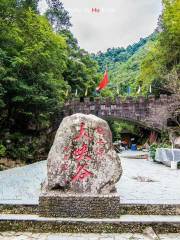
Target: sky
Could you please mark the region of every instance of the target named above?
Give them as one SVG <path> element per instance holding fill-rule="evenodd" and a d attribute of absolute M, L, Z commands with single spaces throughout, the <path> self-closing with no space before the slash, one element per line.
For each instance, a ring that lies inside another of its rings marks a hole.
<path fill-rule="evenodd" d="M 146 37 L 152 33 L 157 26 L 157 21 L 162 9 L 161 0 L 64 0 L 60 1 L 63 2 L 65 9 L 69 11 L 71 18 L 72 25 L 71 30 L 78 41 L 80 47 L 92 53 L 92 52 L 105 51 L 109 48 L 116 47 L 126 47 L 130 44 L 137 42 L 141 38 Z M 41 0 L 40 4 L 40 8 L 42 11 L 46 9 L 46 5 L 45 0 Z"/>

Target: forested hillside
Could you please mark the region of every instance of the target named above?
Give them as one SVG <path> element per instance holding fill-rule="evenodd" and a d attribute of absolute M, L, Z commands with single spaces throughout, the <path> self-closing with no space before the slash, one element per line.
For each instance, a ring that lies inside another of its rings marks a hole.
<path fill-rule="evenodd" d="M 180 0 L 163 0 L 163 11 L 160 23 L 159 21 L 161 31 L 158 36 L 155 42 L 149 46 L 148 52 L 144 58 L 141 63 L 141 70 L 138 78 L 138 82 L 142 87 L 142 92 L 146 95 L 148 87 L 151 84 L 156 94 L 163 92 L 169 93 L 170 94 L 175 93 L 180 94 L 180 16 L 179 12 L 180 6 Z"/>
<path fill-rule="evenodd" d="M 118 62 L 113 65 L 112 69 L 110 69 L 109 74 L 111 81 L 112 87 L 115 89 L 114 94 L 121 95 L 129 95 L 127 94 L 133 95 L 131 96 L 136 95 L 138 87 L 138 78 L 140 73 L 140 69 L 141 63 L 148 51 L 148 48 L 150 44 L 155 41 L 157 33 L 155 33 L 145 40 L 147 42 L 137 49 L 131 57 L 129 57 L 127 61 L 123 62 Z M 140 42 L 142 41 L 141 39 Z"/>
<path fill-rule="evenodd" d="M 138 43 L 134 43 L 133 45 L 130 45 L 126 48 L 122 47 L 114 48 L 109 48 L 106 52 L 102 52 L 100 51 L 96 54 L 92 54 L 93 58 L 98 62 L 99 70 L 99 71 L 103 72 L 105 70 L 106 66 L 113 71 L 115 63 L 121 63 L 125 62 L 135 53 L 142 47 L 146 44 L 150 37 L 146 37 L 148 38 L 141 38 Z"/>
<path fill-rule="evenodd" d="M 122 48 L 115 48 L 109 49 L 105 52 L 98 52 L 97 54 L 93 54 L 93 58 L 98 62 L 99 70 L 100 72 L 104 72 L 106 67 L 108 68 L 110 83 L 108 87 L 110 91 L 109 92 L 107 88 L 101 95 L 109 95 L 113 96 L 120 95 L 136 95 L 139 84 L 139 77 L 141 68 L 141 64 L 143 60 L 146 56 L 149 51 L 149 47 L 157 40 L 158 36 L 158 32 L 156 31 L 146 38 L 141 38 L 136 44 L 130 45 L 126 48 L 120 47 Z"/>
<path fill-rule="evenodd" d="M 139 94 L 147 95 L 151 91 L 156 95 L 163 93 L 171 94 L 174 93 L 180 93 L 180 62 L 180 16 L 179 12 L 180 6 L 180 1 L 176 0 L 171 1 L 169 0 L 163 0 L 163 12 L 158 22 L 157 30 L 150 36 L 144 39 L 140 39 L 139 42 L 129 46 L 126 49 L 122 47 L 120 48 L 109 48 L 105 53 L 100 52 L 93 56 L 99 65 L 99 71 L 104 71 L 107 65 L 109 72 L 110 80 L 109 89 L 104 90 L 101 94 L 103 95 L 110 94 L 111 96 L 120 95 L 127 95 L 129 94 L 137 96 L 138 89 L 140 88 Z"/>
<path fill-rule="evenodd" d="M 64 9 L 62 3 L 56 0 L 48 0 L 49 7 L 44 16 L 40 15 L 38 8 L 38 1 L 34 0 L 30 1 L 26 0 L 1 0 L 0 3 L 0 113 L 0 156 L 7 156 L 14 159 L 23 159 L 29 161 L 36 160 L 44 157 L 49 149 L 49 140 L 51 136 L 47 135 L 50 131 L 60 107 L 67 97 L 74 94 L 77 88 L 79 95 L 83 95 L 87 88 L 89 93 L 93 91 L 99 80 L 99 75 L 97 72 L 97 64 L 90 56 L 87 52 L 79 48 L 77 41 L 73 36 L 69 29 L 71 24 L 68 12 Z"/>
<path fill-rule="evenodd" d="M 0 0 L 0 7 L 0 118 L 0 157 L 7 157 L 13 159 L 20 159 L 27 162 L 37 161 L 45 158 L 52 142 L 53 135 L 52 130 L 54 122 L 59 112 L 60 105 L 70 97 L 79 96 L 92 96 L 95 89 L 107 65 L 109 70 L 109 74 L 110 82 L 106 88 L 100 92 L 100 96 L 132 95 L 136 96 L 139 94 L 147 95 L 151 86 L 152 93 L 158 95 L 161 93 L 180 93 L 180 13 L 179 15 L 180 4 L 180 0 L 163 0 L 163 11 L 159 22 L 161 31 L 155 33 L 126 48 L 121 47 L 117 48 L 110 48 L 104 53 L 100 52 L 92 55 L 79 47 L 77 42 L 70 30 L 71 23 L 69 14 L 64 8 L 62 4 L 59 0 L 47 0 L 48 8 L 44 15 L 41 15 L 38 8 L 38 0 Z M 137 92 L 140 87 L 141 91 Z"/>

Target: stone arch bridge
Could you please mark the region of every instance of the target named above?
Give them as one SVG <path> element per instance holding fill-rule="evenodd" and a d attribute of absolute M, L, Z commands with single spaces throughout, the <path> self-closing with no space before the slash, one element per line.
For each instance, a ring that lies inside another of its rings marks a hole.
<path fill-rule="evenodd" d="M 180 95 L 172 95 L 170 96 L 166 95 L 162 95 L 157 99 L 152 94 L 146 98 L 141 96 L 137 98 L 129 97 L 123 100 L 118 97 L 114 100 L 110 98 L 103 98 L 105 99 L 95 98 L 92 102 L 89 98 L 79 99 L 74 99 L 65 103 L 62 110 L 62 117 L 64 117 L 72 114 L 77 113 L 93 114 L 104 119 L 112 118 L 118 120 L 125 120 L 141 125 L 146 128 L 155 129 L 153 130 L 160 131 L 167 128 L 168 119 L 172 119 L 173 112 L 178 109 L 180 109 Z"/>

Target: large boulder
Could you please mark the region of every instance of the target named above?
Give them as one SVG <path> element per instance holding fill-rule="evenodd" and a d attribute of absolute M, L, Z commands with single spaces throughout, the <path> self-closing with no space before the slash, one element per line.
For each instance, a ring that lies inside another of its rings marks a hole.
<path fill-rule="evenodd" d="M 109 127 L 106 121 L 93 115 L 87 115 L 78 113 L 71 116 L 65 117 L 61 123 L 55 137 L 54 142 L 48 156 L 48 171 L 47 188 L 50 190 L 58 189 L 63 192 L 78 193 L 108 194 L 109 193 L 115 191 L 115 183 L 120 179 L 122 172 L 120 158 L 113 148 L 112 141 L 112 135 Z"/>

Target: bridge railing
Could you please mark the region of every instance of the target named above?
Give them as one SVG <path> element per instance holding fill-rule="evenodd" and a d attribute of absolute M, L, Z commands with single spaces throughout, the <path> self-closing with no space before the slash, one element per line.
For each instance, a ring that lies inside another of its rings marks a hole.
<path fill-rule="evenodd" d="M 139 96 L 135 98 L 136 97 L 131 97 L 129 96 L 125 98 L 117 97 L 114 99 L 113 99 L 109 97 L 103 98 L 97 97 L 93 99 L 94 98 L 75 98 L 71 100 L 65 102 L 64 107 L 70 106 L 75 107 L 78 105 L 78 106 L 93 105 L 101 105 L 105 104 L 106 106 L 115 104 L 113 105 L 125 104 L 123 105 L 129 104 L 127 105 L 134 104 L 142 104 L 140 105 L 146 104 L 144 105 L 151 104 L 157 104 L 168 103 L 173 102 L 176 98 L 177 100 L 177 95 L 173 95 L 169 96 L 164 94 L 161 94 L 159 98 L 155 98 L 155 96 L 153 95 L 149 95 L 147 98 L 143 96 Z"/>
<path fill-rule="evenodd" d="M 103 118 L 111 117 L 114 118 L 128 120 L 135 122 L 140 122 L 141 124 L 145 124 L 149 126 L 153 126 L 153 128 L 159 129 L 163 128 L 166 124 L 167 120 L 166 118 L 169 112 L 168 108 L 172 108 L 170 107 L 178 101 L 178 95 L 172 95 L 171 96 L 165 95 L 160 95 L 159 99 L 152 95 L 151 95 L 146 98 L 144 96 L 140 96 L 136 98 L 132 97 L 123 98 L 117 97 L 114 99 L 108 97 L 106 98 L 76 98 L 65 102 L 63 109 L 63 116 L 67 116 L 72 114 L 77 113 L 93 114 Z"/>

